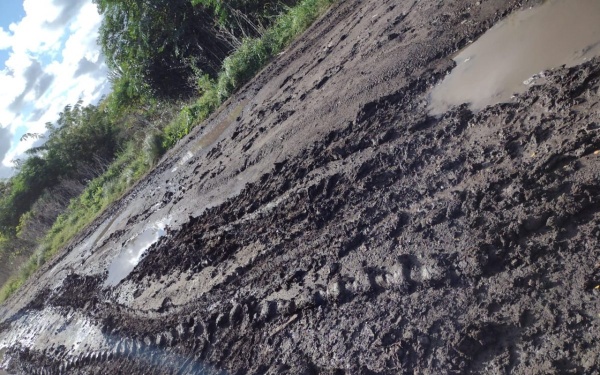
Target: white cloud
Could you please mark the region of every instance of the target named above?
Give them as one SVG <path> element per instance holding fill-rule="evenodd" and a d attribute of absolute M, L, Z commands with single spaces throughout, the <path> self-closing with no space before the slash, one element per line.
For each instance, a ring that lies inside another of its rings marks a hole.
<path fill-rule="evenodd" d="M 1 26 L 0 29 L 0 50 L 6 49 L 10 48 L 11 44 L 11 38 L 9 33 L 5 31 Z"/>
<path fill-rule="evenodd" d="M 9 49 L 9 57 L 5 64 L 6 68 L 0 71 L 0 124 L 10 130 L 12 138 L 19 135 L 25 127 L 27 132 L 44 132 L 46 122 L 54 122 L 65 106 L 74 103 L 81 98 L 85 104 L 94 102 L 107 93 L 106 66 L 96 41 L 101 18 L 91 0 L 80 1 L 64 0 L 24 0 L 25 17 L 18 22 L 11 24 L 8 31 L 0 29 L 0 49 Z M 10 148 L 4 155 L 0 154 L 0 177 L 4 177 L 5 166 L 10 166 L 12 160 L 21 156 L 35 141 L 19 142 L 13 139 Z"/>

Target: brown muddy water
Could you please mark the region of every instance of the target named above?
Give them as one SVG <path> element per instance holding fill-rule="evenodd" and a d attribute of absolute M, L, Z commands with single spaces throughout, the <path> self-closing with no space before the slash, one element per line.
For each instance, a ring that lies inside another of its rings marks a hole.
<path fill-rule="evenodd" d="M 436 115 L 442 114 L 452 107 L 465 103 L 469 103 L 471 110 L 478 111 L 489 105 L 510 101 L 513 95 L 525 92 L 532 85 L 544 77 L 543 71 L 563 66 L 571 67 L 582 63 L 600 54 L 600 0 L 549 0 L 542 5 L 515 13 L 498 23 L 476 41 L 461 51 L 454 59 L 457 65 L 452 71 L 431 93 L 429 108 L 431 114 Z"/>

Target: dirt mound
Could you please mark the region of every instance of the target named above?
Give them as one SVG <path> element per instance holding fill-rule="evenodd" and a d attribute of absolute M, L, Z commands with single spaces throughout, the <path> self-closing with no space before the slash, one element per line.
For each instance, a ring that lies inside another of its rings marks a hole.
<path fill-rule="evenodd" d="M 424 1 L 402 3 L 390 1 L 342 1 L 200 130 L 190 136 L 97 227 L 51 265 L 3 310 L 2 340 L 10 345 L 5 354 L 10 370 L 19 373 L 110 374 L 283 373 L 297 374 L 594 373 L 600 371 L 598 343 L 600 266 L 598 262 L 600 234 L 600 60 L 546 73 L 546 82 L 506 103 L 473 114 L 465 104 L 438 117 L 428 115 L 427 98 L 431 89 L 452 67 L 450 56 L 519 6 L 515 1 L 450 2 Z M 102 286 L 107 264 L 130 237 L 158 218 L 170 215 L 173 224 L 117 287 Z M 64 331 L 32 327 L 34 311 L 38 321 L 51 318 Z M 72 342 L 60 337 L 75 326 L 87 336 Z M 19 340 L 10 335 L 33 331 L 35 335 Z"/>

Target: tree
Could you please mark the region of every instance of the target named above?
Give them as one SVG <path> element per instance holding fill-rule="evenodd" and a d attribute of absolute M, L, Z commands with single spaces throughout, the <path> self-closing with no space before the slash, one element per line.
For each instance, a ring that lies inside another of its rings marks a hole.
<path fill-rule="evenodd" d="M 28 212 L 39 198 L 62 181 L 73 180 L 83 185 L 89 180 L 99 175 L 114 157 L 120 146 L 120 128 L 110 121 L 109 116 L 92 105 L 82 107 L 81 101 L 72 106 L 68 105 L 60 114 L 56 124 L 46 123 L 47 131 L 44 143 L 27 151 L 29 156 L 18 163 L 17 172 L 11 179 L 0 184 L 0 232 L 8 236 L 14 236 L 22 215 Z M 35 134 L 27 134 L 23 138 L 40 136 Z"/>
<path fill-rule="evenodd" d="M 222 62 L 232 49 L 229 42 L 219 36 L 218 26 L 212 13 L 203 6 L 193 6 L 189 0 L 94 0 L 104 18 L 100 30 L 99 41 L 114 77 L 119 78 L 125 76 L 129 85 L 133 84 L 135 93 L 140 94 L 149 90 L 155 95 L 161 97 L 175 98 L 187 96 L 193 93 L 194 87 L 193 78 L 198 72 L 215 77 L 220 69 Z"/>

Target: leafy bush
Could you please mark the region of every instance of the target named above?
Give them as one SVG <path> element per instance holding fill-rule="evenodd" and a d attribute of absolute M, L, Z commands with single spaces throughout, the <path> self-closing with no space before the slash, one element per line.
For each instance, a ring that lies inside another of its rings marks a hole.
<path fill-rule="evenodd" d="M 100 29 L 99 41 L 105 56 L 110 56 L 107 62 L 114 75 L 127 78 L 128 85 L 123 92 L 128 95 L 136 94 L 149 87 L 155 96 L 169 98 L 180 98 L 189 96 L 194 89 L 188 83 L 196 70 L 216 76 L 223 60 L 232 49 L 231 43 L 219 36 L 219 29 L 212 13 L 204 6 L 194 6 L 190 0 L 142 0 L 130 1 L 108 0 L 94 0 L 103 19 Z"/>

